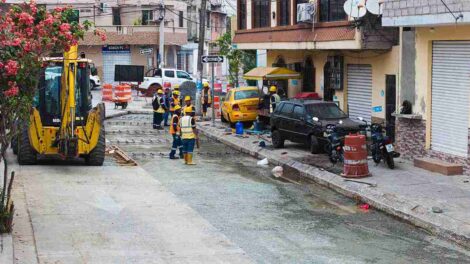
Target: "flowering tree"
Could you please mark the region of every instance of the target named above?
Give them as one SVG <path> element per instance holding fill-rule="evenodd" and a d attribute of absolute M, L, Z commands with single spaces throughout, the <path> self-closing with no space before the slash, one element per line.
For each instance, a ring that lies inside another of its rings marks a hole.
<path fill-rule="evenodd" d="M 10 227 L 4 223 L 6 219 L 12 220 L 12 208 L 7 211 L 7 206 L 9 197 L 7 189 L 8 177 L 8 170 L 6 154 L 9 144 L 17 132 L 16 124 L 20 124 L 22 120 L 28 120 L 33 97 L 37 89 L 42 66 L 41 57 L 46 56 L 53 52 L 61 52 L 69 50 L 72 45 L 76 45 L 79 40 L 83 38 L 85 31 L 91 27 L 91 23 L 85 22 L 80 25 L 76 18 L 77 14 L 70 8 L 58 7 L 48 12 L 45 7 L 37 6 L 34 0 L 20 5 L 11 5 L 8 10 L 0 11 L 0 165 L 3 161 L 4 170 L 3 187 L 1 192 L 0 207 L 0 232 L 9 231 Z M 95 34 L 99 35 L 104 41 L 105 37 L 104 32 L 95 30 Z"/>

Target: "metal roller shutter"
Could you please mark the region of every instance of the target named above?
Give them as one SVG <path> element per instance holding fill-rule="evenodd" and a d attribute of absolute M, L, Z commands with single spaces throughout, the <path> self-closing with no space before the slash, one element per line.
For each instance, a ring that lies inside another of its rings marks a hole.
<path fill-rule="evenodd" d="M 114 81 L 115 65 L 131 65 L 131 53 L 129 52 L 103 52 L 103 83 L 107 83 L 112 84 L 116 83 Z"/>
<path fill-rule="evenodd" d="M 348 110 L 349 116 L 352 118 L 362 117 L 369 122 L 371 121 L 372 103 L 372 69 L 371 65 L 351 64 L 347 64 L 347 79 Z"/>
<path fill-rule="evenodd" d="M 464 157 L 468 157 L 468 140 L 470 73 L 470 41 L 433 41 L 432 90 L 432 118 L 431 149 L 450 154 Z"/>

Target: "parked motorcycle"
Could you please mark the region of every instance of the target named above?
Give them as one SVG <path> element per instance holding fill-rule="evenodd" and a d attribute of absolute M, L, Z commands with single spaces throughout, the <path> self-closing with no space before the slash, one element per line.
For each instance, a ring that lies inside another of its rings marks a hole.
<path fill-rule="evenodd" d="M 375 163 L 378 164 L 383 160 L 391 170 L 395 168 L 394 159 L 399 157 L 400 153 L 396 152 L 394 148 L 393 143 L 391 138 L 385 135 L 385 131 L 382 124 L 373 123 L 369 125 L 362 117 L 358 117 L 358 121 L 359 120 L 365 123 L 365 128 L 370 127 L 371 136 L 372 142 L 370 146 L 372 157 Z"/>
<path fill-rule="evenodd" d="M 342 136 L 336 124 L 327 124 L 325 128 L 324 137 L 327 141 L 324 146 L 324 150 L 328 155 L 330 160 L 334 165 L 338 162 L 344 162 L 344 153 L 343 148 L 344 140 L 344 136 Z M 319 123 L 323 128 L 321 121 L 317 117 L 313 117 L 314 122 Z M 341 120 L 337 123 L 340 125 L 343 124 Z"/>

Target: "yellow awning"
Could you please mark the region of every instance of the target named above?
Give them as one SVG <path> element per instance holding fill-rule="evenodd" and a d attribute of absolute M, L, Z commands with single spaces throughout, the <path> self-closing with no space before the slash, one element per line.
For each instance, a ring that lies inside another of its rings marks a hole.
<path fill-rule="evenodd" d="M 248 72 L 244 75 L 244 79 L 249 80 L 276 80 L 297 79 L 301 79 L 301 74 L 299 73 L 286 68 L 278 67 L 257 67 Z"/>

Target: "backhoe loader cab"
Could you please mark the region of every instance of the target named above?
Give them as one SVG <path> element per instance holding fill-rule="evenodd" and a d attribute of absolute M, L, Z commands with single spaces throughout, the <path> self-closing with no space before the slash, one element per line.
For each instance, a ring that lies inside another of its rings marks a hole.
<path fill-rule="evenodd" d="M 92 109 L 90 78 L 90 60 L 77 57 L 77 46 L 65 53 L 63 58 L 44 58 L 44 66 L 40 79 L 37 93 L 33 100 L 33 107 L 28 121 L 21 125 L 16 148 L 19 164 L 23 165 L 36 163 L 39 156 L 57 156 L 63 159 L 84 158 L 88 165 L 103 165 L 105 153 L 105 133 L 103 124 L 104 118 L 104 104 L 100 103 Z"/>

